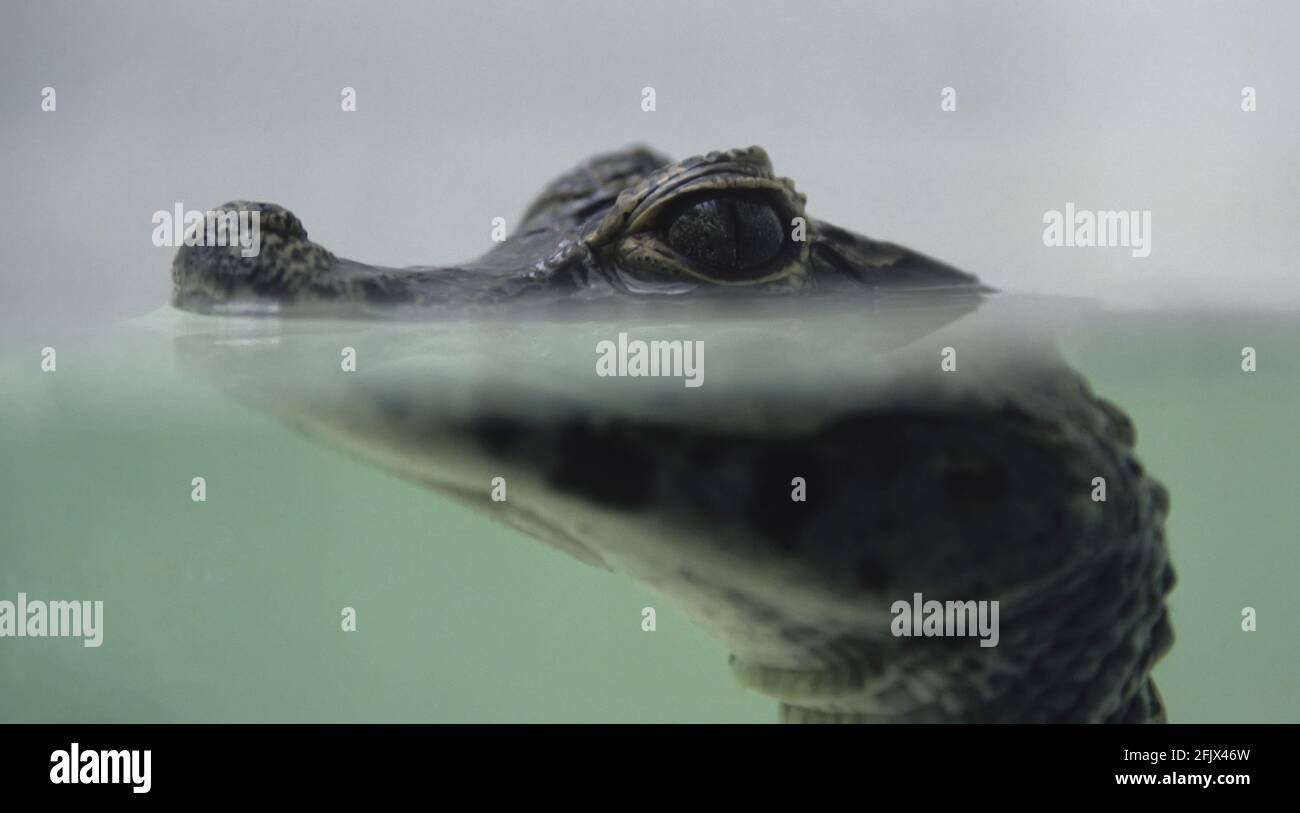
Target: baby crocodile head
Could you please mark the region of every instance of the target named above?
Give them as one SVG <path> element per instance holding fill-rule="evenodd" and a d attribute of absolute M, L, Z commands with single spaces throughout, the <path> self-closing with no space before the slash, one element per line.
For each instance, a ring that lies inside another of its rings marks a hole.
<path fill-rule="evenodd" d="M 624 573 L 672 602 L 727 647 L 740 682 L 781 700 L 784 719 L 816 721 L 1147 721 L 1164 719 L 1149 671 L 1173 641 L 1164 601 L 1175 580 L 1163 536 L 1168 494 L 1137 462 L 1132 423 L 1053 353 L 1029 352 L 1025 329 L 995 309 L 974 277 L 915 253 L 809 218 L 792 182 L 774 177 L 764 151 L 751 147 L 672 163 L 643 148 L 601 156 L 556 179 L 529 208 L 516 235 L 474 262 L 451 268 L 383 268 L 341 259 L 314 243 L 294 215 L 270 204 L 229 204 L 261 213 L 262 251 L 247 258 L 238 246 L 187 246 L 174 260 L 175 303 L 184 309 L 233 313 L 444 314 L 483 305 L 476 320 L 335 320 L 327 332 L 304 320 L 208 320 L 180 345 L 184 356 L 238 396 L 351 453 L 476 508 L 589 564 Z M 697 389 L 592 375 L 592 348 L 616 335 L 708 345 L 708 385 Z M 945 629 L 977 605 L 993 626 L 979 643 Z M 606 303 L 576 319 L 503 304 Z M 322 374 L 345 344 L 367 360 L 346 375 Z M 690 302 L 761 299 L 755 307 L 691 309 Z M 964 354 L 950 372 L 940 365 L 940 348 Z M 492 496 L 499 480 L 509 499 Z"/>
<path fill-rule="evenodd" d="M 708 153 L 674 163 L 650 150 L 638 147 L 598 156 L 553 181 L 528 208 L 516 233 L 477 260 L 453 267 L 388 268 L 340 258 L 311 240 L 298 217 L 279 205 L 241 201 L 226 204 L 213 211 L 257 213 L 261 248 L 253 257 L 227 237 L 228 222 L 217 218 L 216 245 L 184 246 L 173 263 L 174 305 L 189 310 L 383 310 L 386 305 L 465 305 L 529 300 L 598 301 L 612 298 L 755 294 L 934 289 L 979 289 L 975 277 L 894 244 L 873 240 L 805 215 L 805 198 L 789 179 L 776 177 L 766 152 L 758 147 Z"/>

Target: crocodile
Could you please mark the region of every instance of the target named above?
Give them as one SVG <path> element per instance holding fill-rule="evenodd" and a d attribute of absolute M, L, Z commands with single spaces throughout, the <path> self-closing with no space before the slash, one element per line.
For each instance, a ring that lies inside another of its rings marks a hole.
<path fill-rule="evenodd" d="M 916 333 L 872 351 L 856 331 L 930 314 L 924 335 L 1000 296 L 969 273 L 904 247 L 870 238 L 805 214 L 806 200 L 757 147 L 709 153 L 676 162 L 640 146 L 591 158 L 547 185 L 527 209 L 516 232 L 477 260 L 452 266 L 383 267 L 344 259 L 311 241 L 297 216 L 275 204 L 237 201 L 218 208 L 260 213 L 263 241 L 257 256 L 223 245 L 183 246 L 173 260 L 174 306 L 210 316 L 290 324 L 299 316 L 336 316 L 355 324 L 395 324 L 404 341 L 419 341 L 454 319 L 476 320 L 500 340 L 507 373 L 475 382 L 472 398 L 457 399 L 431 381 L 439 375 L 409 364 L 352 380 L 342 398 L 297 398 L 243 381 L 230 389 L 335 445 L 496 518 L 588 564 L 626 574 L 666 598 L 730 650 L 730 666 L 742 685 L 778 699 L 781 720 L 796 722 L 1163 722 L 1166 714 L 1150 672 L 1174 641 L 1165 601 L 1175 582 L 1164 531 L 1170 495 L 1137 461 L 1134 423 L 1054 352 L 1026 351 L 1015 327 L 1000 344 L 968 331 L 984 356 L 952 376 Z M 611 324 L 654 335 L 667 327 L 712 335 L 709 384 L 696 390 L 620 390 L 616 397 L 600 396 L 582 349 Z M 998 602 L 1001 630 L 993 647 L 954 635 L 900 636 L 895 608 L 919 595 L 951 602 Z M 561 366 L 538 373 L 510 363 L 543 324 L 581 324 L 573 350 L 537 351 L 530 364 Z M 823 372 L 812 368 L 826 333 L 810 343 L 802 328 L 833 323 L 845 346 Z M 229 379 L 244 363 L 229 343 L 205 361 L 209 373 Z M 458 354 L 444 344 L 412 354 L 437 367 Z M 718 368 L 742 344 L 757 363 Z M 491 497 L 497 477 L 511 485 L 508 500 Z"/>

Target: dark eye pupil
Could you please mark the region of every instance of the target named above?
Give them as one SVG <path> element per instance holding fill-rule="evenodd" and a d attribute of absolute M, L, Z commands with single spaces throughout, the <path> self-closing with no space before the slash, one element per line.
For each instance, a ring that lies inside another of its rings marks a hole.
<path fill-rule="evenodd" d="M 760 271 L 779 251 L 783 244 L 782 228 L 775 211 L 768 206 L 743 200 L 721 198 L 701 201 L 682 212 L 674 221 L 668 231 L 668 243 L 678 252 L 710 268 L 742 276 L 747 271 Z"/>

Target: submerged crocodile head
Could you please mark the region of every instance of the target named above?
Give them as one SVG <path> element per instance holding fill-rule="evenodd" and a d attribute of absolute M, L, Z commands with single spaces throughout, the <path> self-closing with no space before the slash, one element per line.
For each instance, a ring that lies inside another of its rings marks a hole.
<path fill-rule="evenodd" d="M 672 295 L 825 293 L 980 288 L 975 277 L 896 245 L 875 241 L 805 215 L 804 198 L 789 179 L 775 177 L 767 154 L 759 146 L 698 156 L 675 163 L 645 148 L 633 148 L 593 158 L 552 182 L 528 208 L 516 233 L 479 259 L 456 267 L 387 268 L 340 258 L 309 239 L 299 219 L 279 205 L 233 201 L 215 211 L 257 211 L 262 235 L 260 252 L 251 258 L 234 245 L 184 246 L 173 263 L 174 305 L 191 310 L 256 310 L 295 306 L 328 311 L 371 309 L 397 305 L 464 305 L 518 301 L 599 301 L 619 296 L 661 298 Z"/>
<path fill-rule="evenodd" d="M 313 243 L 288 211 L 262 203 L 263 252 L 248 259 L 234 246 L 181 248 L 174 265 L 177 306 L 208 312 L 443 314 L 481 305 L 469 327 L 446 320 L 355 321 L 347 334 L 291 330 L 297 320 L 241 320 L 248 334 L 234 342 L 226 320 L 217 341 L 189 336 L 185 354 L 235 394 L 334 445 L 478 509 L 590 564 L 622 572 L 668 598 L 729 648 L 740 681 L 781 700 L 785 719 L 855 721 L 1140 721 L 1164 719 L 1148 672 L 1172 642 L 1164 599 L 1174 583 L 1163 534 L 1169 495 L 1135 460 L 1133 424 L 1053 353 L 1029 352 L 1020 326 L 978 322 L 964 331 L 949 325 L 986 292 L 974 277 L 905 249 L 808 218 L 791 182 L 773 177 L 765 153 L 754 147 L 671 163 L 641 148 L 596 158 L 556 180 L 532 203 L 516 235 L 477 261 L 453 268 L 387 269 L 340 259 Z M 592 375 L 593 346 L 617 334 L 702 341 L 709 349 L 709 385 L 697 389 Z M 970 637 L 922 634 L 919 604 L 913 634 L 899 635 L 894 607 L 919 595 L 925 600 L 998 603 L 1000 628 L 987 648 Z M 359 349 L 366 361 L 355 374 L 324 375 L 320 359 L 336 359 L 340 343 Z M 574 319 L 513 304 L 607 303 Z M 739 299 L 757 307 L 719 320 L 712 304 Z M 941 367 L 939 349 L 961 349 L 961 366 Z M 667 311 L 640 306 L 646 301 L 674 303 Z M 1106 482 L 1107 498 L 1095 499 L 1097 477 Z"/>

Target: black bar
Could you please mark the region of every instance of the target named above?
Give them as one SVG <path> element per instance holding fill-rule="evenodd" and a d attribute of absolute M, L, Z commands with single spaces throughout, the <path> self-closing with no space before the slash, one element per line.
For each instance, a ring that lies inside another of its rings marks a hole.
<path fill-rule="evenodd" d="M 489 794 L 534 791 L 536 804 L 549 794 L 611 799 L 598 789 L 609 782 L 625 786 L 620 796 L 682 798 L 686 788 L 727 798 L 796 789 L 801 793 L 846 792 L 866 807 L 881 804 L 892 792 L 920 799 L 957 792 L 991 803 L 1009 799 L 1062 801 L 1103 792 L 1121 799 L 1152 794 L 1173 801 L 1194 790 L 1202 799 L 1224 801 L 1256 789 L 1283 793 L 1292 782 L 1294 725 L 1065 726 L 848 726 L 844 727 L 688 726 L 178 725 L 21 725 L 0 727 L 0 762 L 5 791 L 22 790 L 46 798 L 109 799 L 246 800 L 279 793 L 334 801 L 402 791 L 451 799 L 458 793 Z M 132 784 L 54 784 L 50 777 L 76 742 L 81 761 L 103 766 L 102 751 L 134 750 L 149 752 L 149 791 L 135 792 Z M 1132 783 L 1149 781 L 1152 776 L 1155 786 L 1135 789 Z M 1186 779 L 1209 776 L 1210 786 Z"/>

